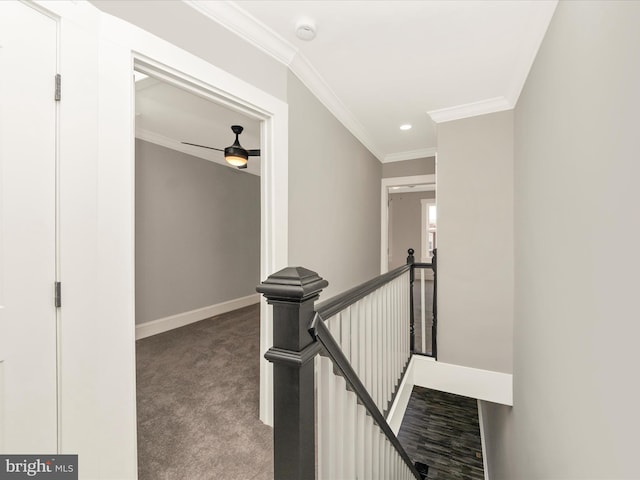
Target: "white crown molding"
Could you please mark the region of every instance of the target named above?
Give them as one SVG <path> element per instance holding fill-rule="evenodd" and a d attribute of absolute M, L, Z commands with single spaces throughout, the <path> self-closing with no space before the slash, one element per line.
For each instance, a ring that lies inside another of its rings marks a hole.
<path fill-rule="evenodd" d="M 435 123 L 440 123 L 472 117 L 507 110 L 513 109 L 514 105 L 504 97 L 500 96 L 476 102 L 436 110 L 428 111 L 427 113 Z"/>
<path fill-rule="evenodd" d="M 135 133 L 136 138 L 177 151 L 206 160 L 210 161 L 229 168 L 235 168 L 228 165 L 221 152 L 207 150 L 197 147 L 183 144 L 179 141 L 146 129 L 136 128 Z M 260 176 L 260 169 L 257 161 L 253 166 L 250 161 L 249 167 L 243 171 L 247 173 Z"/>
<path fill-rule="evenodd" d="M 352 113 L 332 90 L 321 75 L 317 72 L 310 62 L 299 52 L 294 57 L 289 68 L 332 114 L 381 162 L 384 157 L 379 148 L 370 137 L 366 130 Z"/>
<path fill-rule="evenodd" d="M 250 43 L 285 65 L 289 65 L 297 52 L 297 48 L 236 4 L 229 1 L 207 0 L 183 0 L 184 3 Z"/>
<path fill-rule="evenodd" d="M 411 160 L 423 158 L 434 157 L 437 152 L 437 147 L 431 147 L 429 148 L 419 149 L 410 151 L 400 152 L 385 155 L 381 163 L 389 163 L 401 161 Z"/>
<path fill-rule="evenodd" d="M 329 86 L 324 79 L 296 47 L 246 11 L 231 1 L 200 0 L 183 0 L 183 2 L 230 31 L 240 36 L 251 44 L 269 55 L 289 68 L 332 114 L 381 162 L 384 156 L 379 148 L 350 110 L 346 107 Z"/>

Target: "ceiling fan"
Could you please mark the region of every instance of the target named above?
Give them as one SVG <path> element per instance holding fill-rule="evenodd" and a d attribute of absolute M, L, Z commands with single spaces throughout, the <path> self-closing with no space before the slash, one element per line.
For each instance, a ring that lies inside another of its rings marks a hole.
<path fill-rule="evenodd" d="M 182 142 L 180 143 L 224 152 L 225 160 L 230 164 L 240 169 L 247 169 L 248 156 L 260 156 L 260 149 L 245 150 L 239 143 L 239 135 L 243 132 L 244 128 L 239 125 L 234 125 L 230 128 L 236 136 L 234 143 L 230 146 L 223 149 L 186 142 Z"/>

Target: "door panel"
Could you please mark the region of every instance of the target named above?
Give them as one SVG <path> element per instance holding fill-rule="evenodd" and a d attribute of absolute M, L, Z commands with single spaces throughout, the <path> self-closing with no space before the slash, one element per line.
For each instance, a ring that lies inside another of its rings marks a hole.
<path fill-rule="evenodd" d="M 7 453 L 55 453 L 57 448 L 56 335 L 56 311 L 53 297 L 56 272 L 56 104 L 54 100 L 54 78 L 56 71 L 57 25 L 55 20 L 27 5 L 13 1 L 0 1 L 0 451 Z"/>

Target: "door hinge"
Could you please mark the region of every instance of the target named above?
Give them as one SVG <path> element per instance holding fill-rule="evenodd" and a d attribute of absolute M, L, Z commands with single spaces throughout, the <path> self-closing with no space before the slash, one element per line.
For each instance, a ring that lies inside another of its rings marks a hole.
<path fill-rule="evenodd" d="M 60 101 L 61 99 L 61 75 L 56 73 L 55 78 L 55 90 L 54 97 L 55 101 Z"/>
<path fill-rule="evenodd" d="M 61 282 L 55 282 L 55 288 L 54 299 L 56 309 L 61 307 Z"/>

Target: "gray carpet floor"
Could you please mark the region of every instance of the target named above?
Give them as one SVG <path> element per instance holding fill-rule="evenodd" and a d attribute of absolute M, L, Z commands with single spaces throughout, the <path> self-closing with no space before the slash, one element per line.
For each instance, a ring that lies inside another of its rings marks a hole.
<path fill-rule="evenodd" d="M 258 418 L 259 394 L 259 313 L 258 304 L 144 339 L 136 341 L 137 353 L 138 465 L 140 480 L 236 480 L 273 480 L 273 458 L 272 429 L 262 424 Z"/>
<path fill-rule="evenodd" d="M 273 480 L 273 431 L 258 420 L 259 392 L 259 308 L 255 305 L 137 341 L 138 480 Z M 412 459 L 430 465 L 429 480 L 447 479 L 482 480 L 483 476 L 479 427 L 475 400 L 421 388 L 415 386 L 398 437 Z"/>

